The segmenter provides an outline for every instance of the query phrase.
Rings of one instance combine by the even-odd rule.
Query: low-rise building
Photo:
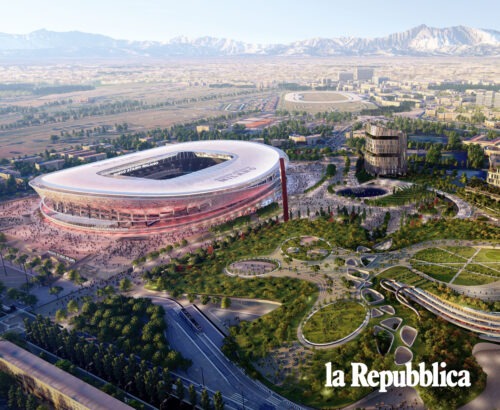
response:
[[[94,151],[89,151],[89,154],[83,154],[78,156],[77,159],[84,162],[93,162],[103,160],[107,158],[107,157],[106,153],[98,153]]]
[[[37,162],[43,161],[43,159],[41,156],[37,155],[33,155],[31,156],[27,156],[22,158],[18,158],[11,160],[11,163],[25,163],[34,164]]]
[[[20,178],[21,176],[20,172],[16,170],[10,168],[4,167],[0,167],[0,178],[7,180],[8,179],[12,176],[16,178]]]
[[[210,130],[210,126],[208,125],[200,125],[196,126],[196,131],[199,135],[200,134],[203,132],[209,132]]]
[[[50,160],[42,162],[36,163],[35,166],[36,169],[42,171],[51,171],[58,170],[62,169],[63,165],[64,165],[65,161],[64,159],[53,159],[55,160]]]
[[[314,135],[305,136],[301,135],[291,135],[289,136],[289,140],[291,140],[295,143],[303,143],[307,145],[312,145],[317,144],[320,139],[322,138],[321,134],[316,134]]]
[[[0,370],[14,376],[23,387],[27,391],[52,403],[55,408],[60,409],[85,410],[131,410],[131,407],[83,381],[10,342],[5,340],[0,340]]]
[[[490,165],[487,176],[487,183],[495,186],[500,187],[500,157],[492,155],[489,159],[490,161]]]

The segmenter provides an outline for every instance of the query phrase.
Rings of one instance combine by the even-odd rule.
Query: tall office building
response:
[[[374,70],[373,68],[363,67],[357,67],[356,75],[356,79],[359,81],[369,81],[373,78],[374,74]]]
[[[499,92],[489,91],[477,91],[476,96],[476,105],[479,106],[483,106],[489,108],[495,107],[496,108],[500,107],[500,94]]]
[[[375,125],[367,124],[365,128],[366,145],[365,146],[365,168],[367,172],[373,175],[404,175],[407,171],[407,135],[400,131],[390,129]]]
[[[338,80],[342,82],[344,82],[353,81],[354,77],[354,75],[352,72],[348,72],[344,71],[346,72],[339,72],[338,76]]]

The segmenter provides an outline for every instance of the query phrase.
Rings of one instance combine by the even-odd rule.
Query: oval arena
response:
[[[283,151],[263,144],[239,141],[216,140],[191,142],[169,145],[79,166],[40,176],[30,181],[30,185],[34,188],[41,198],[40,210],[45,217],[58,224],[75,228],[108,231],[133,232],[166,229],[181,225],[198,223],[217,224],[251,212],[281,198],[280,159],[289,160]]]

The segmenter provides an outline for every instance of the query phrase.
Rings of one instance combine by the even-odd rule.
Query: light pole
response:
[[[5,266],[3,256],[1,251],[0,253],[0,257],[4,273],[5,276],[7,276],[7,274]]]
[[[242,409],[245,410],[245,401],[243,391],[243,387],[241,383],[240,382],[240,387],[242,402]]]
[[[204,375],[203,368],[201,367],[200,366],[202,378],[202,384],[205,388]]]
[[[24,262],[22,264],[25,276],[26,284],[26,291],[29,295],[29,284],[26,268]]]

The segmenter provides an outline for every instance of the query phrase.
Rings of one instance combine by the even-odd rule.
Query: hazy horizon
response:
[[[404,31],[423,24],[438,28],[457,26],[461,25],[476,28],[498,30],[499,3],[491,0],[479,0],[474,2],[445,0],[439,2],[423,0],[411,6],[398,0],[388,0],[381,4],[367,0],[359,0],[355,3],[321,0],[314,0],[306,4],[297,0],[275,0],[271,2],[256,0],[251,5],[227,0],[217,0],[209,2],[201,0],[188,0],[181,2],[151,0],[147,2],[136,0],[108,1],[89,0],[75,8],[74,3],[61,0],[21,0],[8,6],[0,16],[0,32],[12,34],[26,34],[43,29],[56,32],[77,31],[104,35],[117,39],[143,41],[166,41],[179,36],[194,38],[207,36],[261,44],[285,43],[312,38],[354,37],[371,38],[383,37],[393,33]]]

